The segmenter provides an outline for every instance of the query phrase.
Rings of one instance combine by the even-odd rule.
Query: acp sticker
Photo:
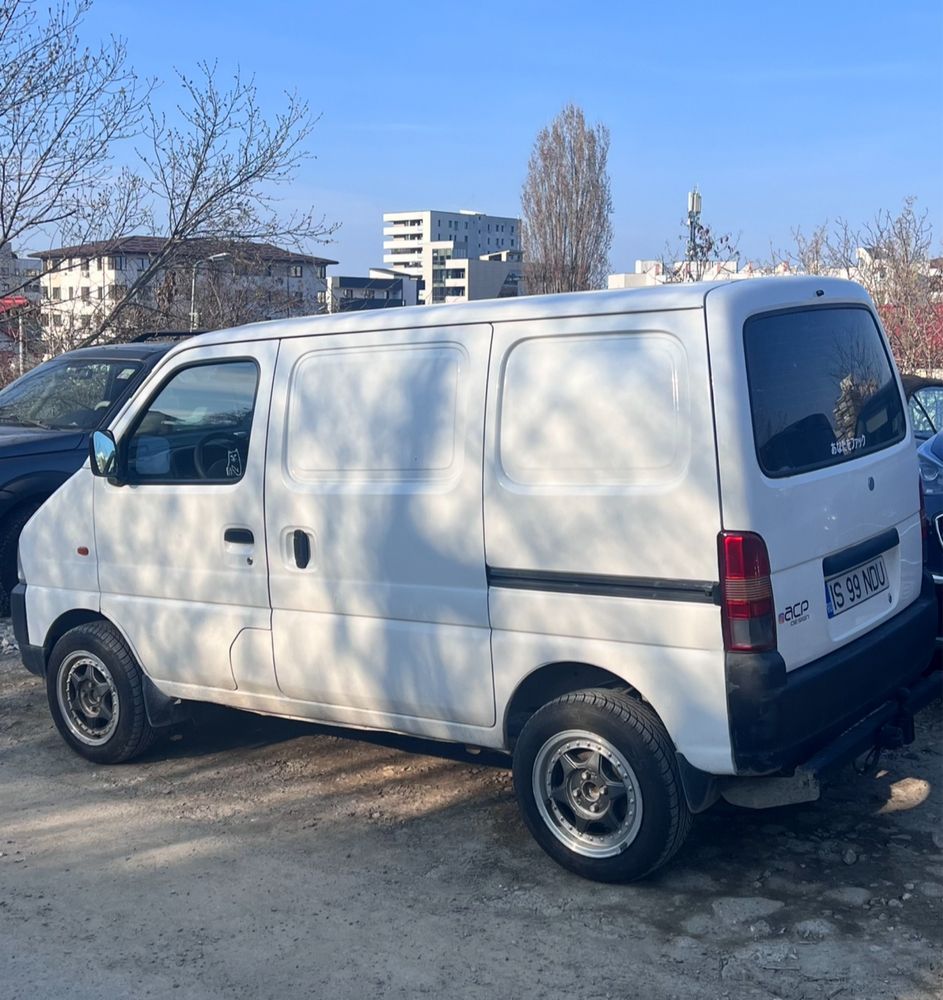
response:
[[[127,368],[120,371],[116,376],[116,380],[127,380],[135,374],[136,368]]]
[[[804,599],[794,604],[786,607],[778,616],[778,621],[780,625],[788,624],[792,626],[798,625],[808,620],[809,616],[810,605],[808,599]]]

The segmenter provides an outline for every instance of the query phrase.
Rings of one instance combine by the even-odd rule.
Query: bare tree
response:
[[[858,270],[858,248],[860,244],[860,235],[847,220],[838,217],[833,224],[827,220],[813,228],[808,237],[799,226],[792,230],[793,246],[790,250],[773,252],[770,270],[776,269],[776,265],[786,264],[788,268],[802,274],[839,276],[854,280]]]
[[[886,210],[880,211],[861,233],[860,279],[877,305],[900,368],[905,371],[932,370],[943,366],[943,319],[939,291],[933,284],[930,263],[933,234],[927,211],[918,212],[915,197],[905,198],[901,211],[896,216]]]
[[[528,165],[528,174],[522,192],[522,239],[526,287],[529,294],[573,291],[604,287],[607,276],[612,235],[611,221],[612,204],[607,164],[610,131],[602,123],[589,128],[580,107],[570,104],[550,124],[538,133]]]
[[[800,273],[838,276],[859,281],[868,291],[877,306],[899,365],[905,371],[932,371],[943,366],[943,289],[934,284],[931,262],[933,234],[927,211],[918,212],[915,197],[906,197],[898,215],[886,210],[879,211],[872,221],[859,230],[840,217],[832,225],[827,220],[814,228],[807,237],[799,227],[793,230],[794,248],[778,257]]]
[[[728,232],[717,233],[707,224],[697,220],[689,230],[688,223],[682,223],[689,235],[674,251],[666,247],[666,255],[662,262],[662,272],[665,277],[665,283],[675,283],[701,280],[723,274],[726,266],[739,260],[738,239]]]
[[[162,250],[153,256],[102,317],[95,330],[82,342],[87,345],[120,328],[122,315],[147,304],[147,290],[154,281],[163,280],[169,269],[195,267],[194,241],[213,243],[216,252],[226,252],[227,245],[255,241],[301,246],[312,241],[326,242],[337,227],[312,211],[283,214],[277,211],[276,187],[291,181],[300,166],[312,156],[305,145],[319,119],[311,116],[307,103],[287,93],[281,111],[271,117],[259,106],[254,81],[236,75],[228,87],[221,87],[216,78],[216,65],[202,63],[196,78],[178,74],[185,101],[177,108],[184,124],[172,126],[164,116],[151,109],[145,131],[147,146],[140,152],[141,176],[126,179],[145,192],[154,213],[154,227],[166,239]]]
[[[110,205],[111,184],[105,185],[114,143],[137,133],[149,87],[141,84],[127,64],[125,42],[113,37],[94,48],[82,47],[79,30],[92,0],[54,0],[48,9],[37,0],[10,0],[0,5],[0,197],[0,246],[44,227],[81,234],[93,223],[100,230],[103,221],[101,209],[104,200],[109,201],[108,215],[123,211]]]

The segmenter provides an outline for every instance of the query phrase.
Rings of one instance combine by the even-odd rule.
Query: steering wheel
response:
[[[193,457],[196,470],[199,476],[204,479],[229,479],[233,480],[241,478],[244,470],[242,455],[238,440],[231,434],[213,432],[200,439],[194,447]]]

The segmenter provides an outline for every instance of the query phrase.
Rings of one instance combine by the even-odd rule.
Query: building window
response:
[[[326,301],[326,292],[320,289],[317,293],[317,301],[320,305],[324,305]]]
[[[61,288],[57,286],[52,288],[52,300],[61,300]]]
[[[146,269],[147,265],[147,258],[143,257],[138,259],[138,271],[143,273]]]
[[[348,299],[353,298],[353,290],[350,288],[344,288],[342,291],[343,298]]]
[[[366,299],[373,299],[375,296],[375,291],[372,289],[364,289],[363,296]]]
[[[295,278],[301,278],[303,272],[302,265],[298,264],[293,264],[295,265],[290,265],[289,272],[289,276]]]
[[[84,276],[89,274],[90,262],[88,258],[83,258],[81,262],[81,272]]]
[[[124,270],[125,266],[125,258],[119,255],[117,256],[111,256],[107,258],[107,265],[109,269],[116,270]]]
[[[90,288],[87,286],[83,286],[81,289],[81,297],[82,301],[87,302],[90,300]]]
[[[96,290],[96,296],[98,300],[102,300],[103,298],[103,291],[102,287],[97,287]]]

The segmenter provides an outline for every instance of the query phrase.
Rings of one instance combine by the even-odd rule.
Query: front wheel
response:
[[[156,735],[147,718],[141,670],[119,633],[108,623],[96,622],[71,629],[54,646],[47,669],[47,697],[53,719],[60,733],[71,748],[85,758],[97,763],[119,763],[140,755],[153,743]]]
[[[513,769],[515,790],[525,823],[541,847],[562,866],[582,876],[601,882],[625,882],[642,878],[666,863],[681,847],[693,820],[684,798],[671,741],[657,716],[645,703],[610,690],[586,690],[567,695],[545,705],[528,720],[515,747]]]

